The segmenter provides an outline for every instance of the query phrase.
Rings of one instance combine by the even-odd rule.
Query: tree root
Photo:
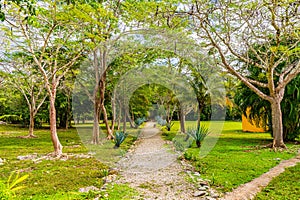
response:
[[[279,151],[288,149],[286,145],[284,144],[279,145],[281,146],[274,146],[274,144],[273,143],[269,143],[269,144],[262,146],[262,148],[271,148],[275,151],[278,151],[279,149]]]

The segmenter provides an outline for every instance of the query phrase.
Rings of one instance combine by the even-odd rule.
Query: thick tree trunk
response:
[[[197,118],[198,116],[197,123],[197,130],[199,130],[201,125],[201,115],[203,108],[203,103],[202,102],[198,100],[198,109]]]
[[[30,118],[29,129],[29,133],[28,137],[36,137],[34,134],[34,111],[32,110],[30,110]]]
[[[282,117],[282,113],[281,108],[280,101],[275,99],[275,100],[271,102],[272,120],[273,138],[273,148],[286,148],[286,147],[283,140],[283,130]]]
[[[51,137],[54,149],[54,155],[56,156],[60,156],[62,153],[62,146],[60,142],[57,134],[56,119],[55,99],[55,93],[54,91],[52,96],[50,96],[50,129]]]

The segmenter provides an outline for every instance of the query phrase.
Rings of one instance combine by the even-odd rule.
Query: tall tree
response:
[[[276,0],[268,1],[240,1],[230,2],[221,0],[217,1],[208,1],[194,0],[192,4],[181,6],[181,11],[175,11],[175,13],[186,14],[185,16],[189,16],[201,44],[205,47],[212,47],[209,51],[210,54],[219,58],[219,64],[230,73],[240,80],[260,97],[271,103],[273,136],[273,148],[286,148],[283,139],[283,132],[281,102],[284,96],[286,85],[292,81],[300,72],[300,50],[299,11],[299,3],[293,2],[286,0],[280,1]],[[265,76],[264,82],[251,78],[247,77],[247,66],[254,66],[261,69]],[[258,43],[265,48],[255,48]],[[261,88],[267,89],[265,92]],[[252,54],[254,58],[248,55]]]
[[[36,137],[34,134],[34,126],[35,117],[45,100],[48,94],[44,91],[45,85],[42,76],[38,72],[36,66],[31,57],[23,53],[17,52],[5,56],[8,58],[4,60],[0,63],[3,65],[3,68],[6,72],[6,82],[15,88],[20,91],[25,99],[29,109],[29,134],[24,138],[32,138]]]
[[[83,66],[88,67],[88,68],[81,67],[83,71],[77,80],[79,86],[85,91],[89,98],[93,102],[94,108],[93,139],[94,144],[99,144],[99,127],[100,113],[102,112],[107,132],[107,139],[113,139],[114,120],[112,120],[112,124],[110,126],[108,119],[108,114],[105,105],[105,95],[107,78],[107,74],[109,67],[109,63],[111,58],[110,52],[115,49],[111,49],[111,44],[115,42],[113,36],[116,32],[117,34],[120,30],[118,23],[121,17],[121,1],[116,1],[96,2],[92,1],[84,2],[78,2],[74,4],[74,8],[73,10],[76,20],[84,24],[83,31],[87,39],[85,40],[86,50],[89,54],[88,61],[89,64]],[[92,74],[89,78],[89,83],[92,79],[94,83],[89,84],[82,82],[80,83],[81,76],[85,76],[85,73],[90,70]],[[86,78],[84,78],[86,82]]]
[[[72,17],[67,6],[62,5],[55,1],[43,1],[36,4],[36,15],[32,16],[28,16],[21,12],[20,5],[12,3],[7,8],[6,22],[3,26],[3,28],[6,32],[6,36],[13,44],[11,47],[27,53],[32,57],[34,62],[43,78],[46,90],[49,96],[50,105],[49,108],[50,127],[51,137],[54,148],[54,155],[58,156],[62,154],[62,146],[57,135],[55,102],[57,89],[62,79],[68,72],[82,55],[82,50],[81,43],[77,40],[80,40],[80,25],[72,22]]]

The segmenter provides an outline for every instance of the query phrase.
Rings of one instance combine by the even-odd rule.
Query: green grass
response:
[[[300,198],[300,163],[299,163],[294,167],[286,168],[285,172],[279,175],[278,177],[274,178],[266,188],[256,196],[255,200],[299,200]]]
[[[36,153],[40,156],[53,152],[53,148],[50,137],[50,131],[46,129],[35,130],[35,133],[39,138],[27,139],[22,139],[17,137],[27,135],[27,129],[21,128],[17,126],[7,125],[0,125],[0,158],[5,159],[5,164],[0,167],[0,181],[5,182],[12,171],[21,170],[20,176],[27,174],[30,176],[21,184],[27,187],[17,192],[17,199],[92,199],[96,194],[93,193],[83,194],[78,193],[79,188],[90,186],[101,187],[103,184],[104,170],[110,167],[97,159],[97,156],[90,158],[70,158],[66,161],[60,160],[46,160],[36,163],[30,160],[19,161],[16,157]],[[136,139],[133,132],[121,145],[117,150],[113,149],[114,143],[106,140],[105,145],[84,145],[75,128],[67,130],[58,130],[58,134],[60,141],[64,147],[62,152],[70,154],[86,154],[94,149],[98,149],[98,153],[101,151],[101,158],[105,158],[115,161],[122,156]],[[127,195],[129,200],[134,193],[132,189],[125,185],[115,185],[107,191],[108,196],[116,196],[118,187]],[[100,150],[107,149],[105,151]]]
[[[88,125],[81,126],[78,134],[75,128],[67,130],[59,130],[58,134],[61,142],[64,147],[62,152],[76,154],[86,154],[89,152],[96,152],[95,158],[71,158],[65,161],[59,160],[55,161],[47,160],[37,163],[30,161],[21,161],[16,158],[20,155],[26,155],[36,153],[40,156],[45,155],[53,151],[49,130],[45,129],[41,129],[34,132],[39,138],[27,139],[22,139],[17,136],[27,135],[27,129],[9,125],[0,125],[0,158],[5,159],[5,164],[0,167],[0,181],[6,181],[12,171],[19,170],[23,171],[20,175],[29,174],[29,178],[20,184],[27,187],[17,192],[18,199],[92,199],[100,194],[102,199],[130,199],[138,194],[134,190],[127,185],[123,185],[111,184],[106,191],[98,193],[92,192],[85,194],[78,193],[78,189],[82,187],[93,186],[100,187],[104,184],[102,178],[106,175],[105,171],[112,166],[111,164],[120,158],[137,138],[138,134],[135,129],[128,129],[129,135],[119,149],[113,149],[113,142],[105,140],[105,133],[101,134],[102,145],[89,145],[91,133]],[[258,148],[262,145],[270,143],[272,140],[269,133],[245,133],[241,132],[241,122],[225,122],[222,133],[217,143],[207,156],[200,158],[199,150],[193,142],[191,148],[187,149],[184,155],[195,167],[200,173],[202,178],[211,179],[211,185],[223,192],[231,190],[241,184],[248,182],[264,173],[284,159],[288,159],[294,156],[298,146],[291,144],[287,144],[290,150],[283,152],[275,152],[270,149],[264,149]],[[266,192],[257,197],[262,199],[266,194],[269,195],[267,199],[281,199],[275,196],[292,195],[300,189],[296,184],[300,177],[291,174],[299,174],[299,164],[297,167],[288,169],[279,180],[282,184],[271,184]],[[179,123],[177,121],[170,132],[164,131],[163,136],[167,140],[178,139],[184,139],[182,135],[178,136]],[[210,125],[214,131],[214,127],[223,126],[221,122],[204,122],[201,124]],[[187,126],[191,128],[195,124],[188,121]],[[278,188],[285,193],[278,193]],[[284,174],[287,174],[287,179]]]
[[[223,130],[216,144],[209,154],[202,158],[200,156],[200,149],[196,147],[195,143],[192,144],[192,147],[187,149],[184,153],[185,159],[189,160],[196,169],[196,170],[200,172],[202,178],[211,180],[210,184],[221,192],[228,192],[242,184],[250,181],[266,172],[271,168],[278,164],[281,160],[285,160],[293,157],[296,153],[298,146],[291,144],[287,144],[290,150],[282,152],[275,152],[271,149],[262,149],[261,146],[272,142],[272,139],[269,133],[245,133],[241,131],[241,122],[226,122],[223,127]],[[176,134],[180,125],[177,121],[170,133],[164,131],[163,135],[165,139],[177,138]],[[220,122],[210,122],[213,127],[224,125]],[[186,126],[194,126],[194,122],[188,122]],[[209,126],[209,122],[202,122],[202,124]]]

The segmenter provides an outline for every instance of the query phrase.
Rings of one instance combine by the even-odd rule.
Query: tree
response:
[[[107,73],[109,69],[109,59],[111,59],[110,54],[112,50],[110,48],[112,47],[110,43],[114,44],[113,34],[119,32],[118,19],[121,15],[121,1],[108,1],[104,3],[100,3],[92,1],[87,2],[79,2],[75,4],[73,10],[75,18],[81,23],[84,24],[83,31],[87,39],[85,42],[86,47],[86,51],[90,54],[87,61],[88,64],[84,65],[81,69],[84,73],[82,73],[77,80],[78,84],[85,92],[93,103],[94,109],[93,138],[93,144],[99,144],[99,127],[100,113],[102,112],[107,131],[107,139],[113,139],[114,121],[116,120],[112,120],[112,125],[109,124],[107,111],[105,107],[105,96],[107,77]],[[79,78],[85,76],[85,72],[89,71],[89,69],[93,76],[89,78],[88,82],[92,80],[95,83],[80,82],[81,80],[87,78]]]
[[[35,117],[46,99],[47,95],[44,90],[45,86],[43,80],[43,79],[35,68],[35,64],[33,62],[32,57],[20,52],[17,52],[10,55],[6,55],[9,59],[5,59],[3,63],[2,61],[3,68],[6,72],[6,76],[5,78],[6,82],[15,88],[20,91],[25,99],[29,109],[29,134],[24,138],[32,138],[36,137],[34,134],[34,129]]]
[[[57,135],[55,102],[57,89],[62,79],[74,65],[78,59],[82,56],[82,48],[81,43],[77,40],[80,40],[79,24],[72,23],[72,17],[68,10],[68,6],[61,5],[54,1],[44,1],[43,4],[36,4],[36,15],[32,16],[25,16],[18,5],[13,3],[6,7],[7,12],[6,19],[6,24],[3,25],[3,28],[6,32],[6,36],[13,44],[10,50],[15,49],[25,52],[31,56],[41,75],[45,84],[46,90],[49,96],[49,112],[51,137],[54,148],[54,155],[59,156],[62,154],[62,146]]]
[[[199,43],[206,47],[213,47],[207,51],[213,56],[218,56],[220,61],[219,64],[231,74],[236,77],[260,97],[266,101],[270,102],[272,115],[273,143],[273,148],[286,148],[283,139],[282,110],[281,105],[285,92],[286,87],[300,72],[300,62],[299,57],[300,49],[299,12],[299,4],[288,1],[280,1],[274,0],[270,2],[264,1],[254,1],[248,2],[244,1],[230,2],[220,0],[211,2],[195,0],[192,4],[187,5],[180,11],[174,11],[179,14],[187,14],[184,16],[189,16],[200,41]],[[254,66],[262,70],[265,77],[263,81],[261,81],[247,77],[248,71],[247,66]],[[255,48],[258,43],[265,48]],[[249,56],[250,53],[254,58]],[[267,89],[264,91],[260,88]]]
[[[10,86],[12,85],[3,78],[3,81],[1,82],[0,89],[0,121],[3,121],[11,123],[15,123],[15,122],[19,123],[23,121],[24,121],[24,113],[28,112],[28,108],[26,105],[25,99],[21,93],[13,87]],[[7,75],[6,73],[0,72],[1,73],[1,77],[6,77]]]
[[[300,94],[299,85],[300,77],[299,74],[296,78],[287,85],[285,94],[281,104],[283,116],[283,137],[284,141],[294,141],[298,136],[299,138],[300,122],[299,112],[300,110]],[[235,95],[234,99],[236,103],[245,116],[247,111],[250,106],[251,108],[249,115],[249,119],[257,125],[263,126],[267,130],[272,131],[271,110],[269,102],[265,100],[257,101],[260,97],[256,94],[243,84],[239,84],[238,89],[239,92]],[[258,74],[253,71],[251,75],[258,76]]]
[[[4,0],[0,0],[0,21],[4,21],[6,18],[5,13],[5,9],[8,4],[12,4],[13,3],[19,6],[21,11],[25,14],[35,15],[35,7],[34,5],[35,1],[33,0],[10,0],[6,1]]]

